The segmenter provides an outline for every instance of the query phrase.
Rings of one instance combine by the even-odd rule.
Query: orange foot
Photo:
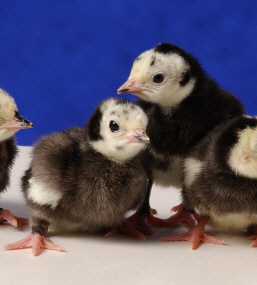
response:
[[[250,245],[252,247],[257,247],[257,235],[253,235],[248,238],[251,240],[253,240]]]
[[[24,249],[30,247],[32,247],[32,255],[36,256],[40,253],[41,249],[46,249],[61,252],[65,251],[64,248],[58,245],[53,244],[50,240],[44,237],[39,234],[32,234],[32,233],[25,238],[24,239],[14,243],[10,244],[4,246],[4,249],[8,251],[9,250]]]
[[[177,213],[172,216],[166,220],[166,221],[170,223],[174,226],[184,225],[190,228],[196,225],[196,219],[200,217],[197,216],[197,214],[193,214],[190,212],[188,212],[184,211],[183,207],[183,203],[172,208],[171,210]]]
[[[163,228],[167,228],[175,226],[174,225],[166,219],[161,219],[155,216],[157,213],[158,212],[154,209],[151,209],[151,214],[147,216],[142,216],[137,213],[137,212],[127,219],[130,222],[137,228],[146,235],[150,235],[154,234],[154,232],[151,228],[151,226]]]
[[[143,233],[143,232],[145,233],[142,229],[141,231],[137,228],[139,227],[134,226],[127,220],[125,220],[122,225],[113,229],[106,234],[105,233],[105,237],[111,237],[118,234],[122,234],[127,235],[135,239],[141,240],[145,240],[145,236]]]
[[[191,243],[190,247],[193,249],[197,249],[201,243],[208,243],[220,245],[225,245],[226,243],[222,240],[217,239],[214,237],[205,233],[204,228],[208,220],[208,218],[200,218],[200,219],[197,225],[192,228],[189,232],[178,235],[170,236],[165,236],[160,239],[165,242],[176,241],[186,241],[191,242]]]
[[[154,209],[151,209],[151,214],[147,216],[142,216],[137,213],[137,212],[127,219],[130,223],[134,225],[134,227],[138,229],[138,230],[146,235],[151,235],[155,232],[151,229],[151,226],[157,227],[164,228],[176,227],[180,225],[186,225],[190,227],[194,226],[196,222],[193,214],[188,212],[184,212],[182,204],[181,204],[171,209],[177,212],[177,214],[176,214],[171,217],[167,219],[162,219],[155,216],[158,212]]]
[[[0,223],[6,221],[12,225],[13,226],[17,227],[19,225],[27,225],[28,223],[28,219],[17,217],[12,214],[9,210],[5,210],[3,208],[0,212]]]
[[[127,219],[130,222],[137,228],[146,235],[150,235],[154,234],[154,231],[150,228],[151,226],[163,228],[167,228],[171,227],[178,226],[178,223],[175,224],[170,221],[168,220],[170,219],[162,219],[155,216],[156,214],[157,216],[157,212],[155,209],[151,209],[151,214],[147,216],[142,216],[137,213],[137,212]]]

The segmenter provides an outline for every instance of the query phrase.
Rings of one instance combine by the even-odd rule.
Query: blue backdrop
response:
[[[248,113],[252,115],[257,114],[256,82],[257,78],[257,11],[253,1],[173,1],[169,0],[155,1],[132,0],[126,1],[107,0],[81,1],[53,1],[20,0],[16,1],[0,1],[0,87],[7,91],[15,97],[20,113],[34,123],[34,129],[18,132],[17,137],[19,145],[31,145],[42,135],[74,125],[84,125],[100,100],[116,95],[116,90],[127,78],[134,59],[137,55],[161,42],[170,42],[182,47],[196,56],[206,71],[224,88],[228,89],[242,100]],[[127,98],[134,98],[128,94]]]

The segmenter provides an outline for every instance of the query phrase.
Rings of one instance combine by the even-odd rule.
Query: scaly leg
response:
[[[199,218],[198,224],[193,227],[189,232],[178,235],[170,236],[165,236],[160,239],[165,242],[174,241],[187,241],[191,242],[191,246],[189,246],[193,249],[197,249],[200,244],[203,243],[209,243],[221,245],[225,245],[226,243],[225,242],[205,233],[204,229],[209,219],[208,217],[204,216],[203,216]]]
[[[150,225],[157,227],[163,227],[167,228],[181,225],[182,224],[191,227],[195,225],[195,220],[192,213],[187,212],[183,210],[182,204],[181,204],[171,209],[178,213],[167,219],[161,219],[154,216],[158,212],[155,210],[150,208],[149,200],[150,200],[151,189],[154,181],[150,178],[148,178],[148,183],[145,198],[141,206],[137,212],[133,215],[127,219],[134,227],[145,235],[151,235],[155,232],[150,228]]]
[[[190,212],[185,211],[183,208],[183,204],[173,207],[171,210],[177,213],[167,219],[161,219],[157,217],[153,216],[157,213],[155,209],[150,209],[150,214],[146,216],[142,215],[140,215],[140,212],[136,212],[135,214],[128,218],[129,221],[139,227],[139,230],[142,231],[142,228],[149,232],[153,231],[149,228],[149,224],[156,227],[167,228],[171,227],[175,227],[183,225],[188,227],[190,228],[194,226],[196,224],[197,214],[193,214]]]
[[[148,216],[142,215],[141,214],[137,212],[128,218],[127,219],[134,227],[145,235],[153,235],[154,233],[155,232],[151,229],[152,225],[157,224],[158,222],[159,227],[168,227],[172,225],[166,223],[165,221],[154,216],[155,214],[156,216],[157,212],[155,209],[150,209],[150,213]]]
[[[46,234],[48,230],[49,223],[46,221],[34,218],[32,218],[32,224],[35,226],[32,226],[32,233],[24,239],[14,243],[5,246],[4,249],[7,250],[23,249],[25,248],[32,247],[32,255],[36,256],[40,253],[41,249],[46,249],[53,250],[61,252],[65,249],[58,245],[53,244],[49,239],[45,237]]]
[[[183,204],[179,204],[171,209],[172,211],[177,212],[177,213],[172,216],[166,220],[166,221],[170,223],[174,226],[184,225],[190,228],[194,226],[195,226],[196,222],[197,214],[194,214],[190,212],[185,211],[183,207]]]
[[[257,235],[253,235],[248,238],[251,240],[253,240],[250,244],[251,247],[257,247]]]
[[[105,233],[105,237],[111,237],[118,234],[124,234],[129,236],[135,239],[142,240],[146,239],[145,238],[144,234],[143,234],[139,231],[126,220],[125,220],[122,225],[119,226],[111,230],[106,234]]]
[[[0,223],[6,221],[12,225],[12,226],[17,227],[19,225],[28,225],[28,219],[17,217],[12,214],[9,210],[5,210],[1,208],[0,209]]]
[[[182,204],[181,204],[171,209],[178,213],[167,219],[161,219],[154,216],[158,212],[155,210],[150,208],[150,202],[149,204],[150,197],[153,181],[149,174],[145,198],[141,206],[136,213],[131,216],[126,220],[134,227],[133,231],[122,230],[123,233],[137,239],[144,239],[142,235],[151,235],[155,233],[151,228],[151,226],[159,227],[163,227],[167,228],[177,226],[182,224],[190,227],[195,225],[195,221],[192,213],[187,212],[183,210]],[[105,236],[112,236],[121,231],[117,229],[115,229],[111,231]],[[137,233],[134,231],[137,230]]]
[[[50,240],[44,237],[37,233],[34,234],[32,233],[29,235],[24,239],[14,243],[4,246],[4,249],[8,251],[9,250],[23,249],[27,248],[32,247],[32,255],[36,256],[40,253],[41,249],[46,249],[53,250],[61,252],[64,251],[64,248],[58,245],[53,244]]]

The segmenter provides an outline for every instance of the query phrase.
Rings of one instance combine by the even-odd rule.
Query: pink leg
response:
[[[251,240],[253,240],[250,245],[252,247],[257,247],[257,235],[253,235],[248,238]]]
[[[137,213],[136,213],[127,219],[130,223],[134,225],[134,227],[144,234],[147,235],[151,235],[154,233],[152,229],[151,231],[150,225],[155,227],[168,228],[181,225],[181,224],[186,225],[191,227],[195,225],[195,221],[194,216],[192,213],[184,212],[182,204],[181,204],[171,209],[177,212],[178,213],[174,215],[168,219],[161,219],[157,217],[153,216],[157,214],[157,212],[155,209],[151,209],[151,213],[148,217],[141,216]]]
[[[257,247],[257,227],[255,226],[251,226],[248,228],[248,232],[252,234],[254,234],[249,237],[250,240],[253,240],[250,245],[252,247]]]
[[[122,225],[118,227],[113,229],[106,234],[105,237],[111,237],[120,233],[123,234],[127,235],[131,237],[139,240],[143,240],[145,239],[145,235],[151,235],[154,233],[150,228],[150,226],[147,220],[147,217],[141,216],[137,213],[133,214],[133,215],[126,219]],[[154,209],[150,209],[152,214],[156,214],[158,212]]]
[[[151,209],[151,213],[148,217],[139,215],[137,212],[128,218],[127,217],[127,221],[133,225],[137,230],[141,232],[145,235],[153,235],[154,233],[154,231],[150,228],[151,226],[151,219],[154,218],[152,219],[156,218],[152,215],[154,215],[158,212],[154,209]],[[158,219],[157,217],[156,219]]]
[[[145,238],[144,234],[143,234],[139,231],[130,223],[129,223],[126,219],[122,225],[118,227],[113,229],[106,234],[105,233],[105,237],[111,237],[120,233],[123,234],[127,235],[135,239],[142,240],[146,239]]]
[[[37,255],[40,253],[41,249],[46,249],[58,251],[60,252],[65,251],[64,248],[58,245],[56,245],[50,242],[50,240],[36,233],[34,234],[31,233],[31,234],[22,240],[19,241],[12,244],[7,244],[9,245],[4,246],[4,249],[8,251],[9,250],[24,249],[30,247],[32,247],[32,255],[36,256]]]
[[[167,219],[161,219],[154,216],[155,213],[154,212],[149,216],[147,218],[148,224],[149,222],[152,226],[159,227],[163,227],[167,228],[172,227],[176,227],[181,225],[185,225],[191,227],[195,225],[196,223],[196,221],[194,216],[192,213],[186,212],[183,209],[183,205],[181,204],[172,208],[172,211],[177,212],[176,214]]]
[[[127,224],[124,229],[124,225],[120,228],[113,229],[105,235],[109,237],[114,235],[120,233],[126,234],[134,238],[139,239],[144,239],[142,235],[151,235],[155,232],[150,228],[151,226],[168,228],[180,225],[181,223],[191,226],[195,226],[195,219],[193,218],[193,214],[183,211],[182,203],[171,210],[178,212],[178,213],[168,219],[161,219],[154,216],[158,213],[155,209],[151,209],[151,214],[147,217],[139,215],[137,212],[125,220],[131,225],[129,229]]]
[[[202,216],[204,217],[200,217],[200,218],[197,225],[192,228],[189,232],[180,235],[170,236],[165,236],[160,239],[165,242],[172,241],[187,241],[191,242],[191,246],[189,246],[193,249],[197,249],[200,244],[203,243],[209,243],[221,245],[227,244],[223,241],[215,238],[216,237],[211,236],[204,232],[204,228],[207,223],[209,218]]]
[[[155,232],[149,227],[153,226],[158,227],[171,227],[172,225],[171,223],[164,219],[161,219],[154,216],[155,214],[156,216],[157,212],[155,209],[151,209],[151,214],[148,216],[142,216],[137,213],[137,212],[127,219],[127,220],[131,223],[138,229],[146,235],[151,235]]]
[[[184,225],[187,226],[191,228],[191,227],[195,226],[196,222],[196,216],[193,214],[189,212],[184,211],[183,207],[183,203],[172,208],[171,211],[178,212],[166,220],[174,226]]]
[[[166,228],[173,227],[174,225],[167,219],[163,219],[156,217],[152,214],[147,217],[147,219],[148,223],[155,227]]]
[[[13,226],[17,227],[19,225],[27,225],[28,223],[28,219],[17,217],[12,214],[9,210],[4,210],[3,208],[0,212],[0,222],[2,222],[6,220],[9,223]]]

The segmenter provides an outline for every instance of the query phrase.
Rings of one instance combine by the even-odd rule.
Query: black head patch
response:
[[[180,81],[180,85],[183,86],[184,86],[189,82],[191,75],[190,70],[186,71],[182,76],[182,80]]]
[[[189,81],[190,77],[199,78],[204,74],[204,72],[197,60],[193,56],[177,46],[173,45],[169,43],[162,43],[153,48],[156,53],[166,54],[170,54],[174,53],[182,57],[185,61],[188,64],[189,68],[188,72],[185,73],[182,80],[180,84],[183,86]]]
[[[171,53],[178,53],[181,49],[177,47],[174,45],[167,43],[160,43],[162,44],[158,44],[154,49],[155,52],[166,54]]]
[[[153,55],[152,60],[150,64],[150,66],[153,66],[155,63],[155,55],[154,57]]]
[[[96,141],[102,139],[102,137],[100,134],[100,122],[102,118],[102,111],[101,113],[100,108],[98,105],[98,107],[94,113],[89,120],[88,125],[87,123],[87,128],[89,139],[92,141]]]

